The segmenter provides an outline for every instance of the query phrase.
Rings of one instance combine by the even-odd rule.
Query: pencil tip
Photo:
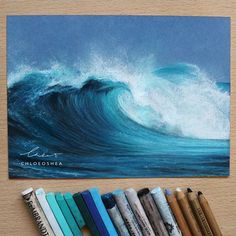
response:
[[[198,191],[198,196],[202,195],[203,193],[200,191]]]
[[[170,189],[165,189],[165,193],[167,196],[172,195],[172,193]]]
[[[188,193],[193,192],[191,188],[187,188],[187,191],[190,192]]]

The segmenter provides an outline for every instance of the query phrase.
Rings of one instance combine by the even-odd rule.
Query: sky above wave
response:
[[[229,82],[230,72],[230,18],[226,17],[160,17],[150,16],[146,17],[142,16],[9,16],[7,19],[7,48],[8,72],[16,70],[19,65],[27,65],[44,69],[50,66],[51,63],[55,62],[71,66],[81,63],[86,62],[95,52],[111,60],[115,58],[123,59],[134,65],[136,60],[147,57],[152,56],[157,67],[177,63],[188,63],[197,65],[213,79],[219,82]]]

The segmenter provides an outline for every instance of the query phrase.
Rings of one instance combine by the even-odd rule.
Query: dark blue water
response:
[[[201,74],[199,69],[195,66],[183,64],[156,69],[140,77],[135,74],[113,73],[109,76],[101,76],[96,73],[84,74],[79,70],[58,68],[47,71],[38,71],[34,70],[21,73],[17,79],[15,75],[9,78],[8,91],[9,171],[10,177],[44,178],[90,178],[131,177],[165,177],[188,176],[228,176],[229,169],[229,84],[223,83],[216,84]]]

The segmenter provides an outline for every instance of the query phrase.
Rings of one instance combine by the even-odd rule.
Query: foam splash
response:
[[[10,73],[8,80],[8,88],[12,87],[32,73],[38,73],[43,74],[44,84],[43,86],[35,88],[40,94],[46,93],[47,89],[59,84],[62,86],[71,86],[80,89],[87,80],[93,75],[98,80],[105,79],[126,84],[131,93],[124,92],[119,97],[120,109],[129,117],[136,122],[148,128],[154,129],[160,132],[170,135],[192,138],[205,139],[229,139],[230,121],[229,123],[230,99],[229,92],[219,88],[216,83],[211,80],[195,65],[183,64],[179,64],[169,67],[164,67],[157,69],[149,58],[133,65],[116,60],[110,61],[104,60],[100,57],[94,56],[91,62],[77,68],[67,68],[58,64],[53,65],[50,69],[42,71],[27,67],[23,67],[16,74]]]

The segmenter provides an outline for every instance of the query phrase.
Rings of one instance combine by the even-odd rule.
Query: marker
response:
[[[123,190],[116,190],[112,193],[122,216],[126,225],[128,230],[129,230],[130,235],[135,236],[142,236],[142,233],[140,229],[134,214],[127,200]]]
[[[143,207],[151,225],[156,235],[165,236],[169,236],[169,235],[162,219],[160,214],[152,197],[149,189],[147,188],[145,188],[138,191],[138,196]]]
[[[187,189],[188,193],[187,193],[190,204],[197,219],[201,229],[204,236],[213,236],[213,234],[208,223],[203,211],[199,203],[197,196],[191,189],[192,188],[189,188]]]
[[[81,194],[93,219],[101,236],[110,236],[108,232],[100,214],[92,197],[89,191],[88,190],[81,193]]]
[[[52,230],[49,223],[46,218],[36,198],[33,188],[28,188],[21,193],[25,203],[26,203],[36,223],[41,235],[44,236],[55,236],[55,235]]]
[[[66,202],[62,193],[56,193],[55,196],[57,202],[67,222],[73,234],[74,235],[78,236],[82,236],[82,233],[81,233],[79,228]]]
[[[72,232],[58,204],[55,198],[55,194],[51,192],[49,193],[47,193],[46,196],[47,201],[56,219],[61,228],[61,229],[64,234],[64,236],[73,236]]]
[[[130,236],[130,235],[122,217],[114,199],[112,193],[109,193],[102,195],[102,200],[110,217],[114,224],[119,235],[124,236]]]
[[[171,211],[169,206],[167,202],[164,194],[161,188],[159,187],[156,188],[151,191],[151,193],[156,203],[156,204],[161,215],[168,232],[169,232],[170,236],[180,236],[182,235],[180,230]]]
[[[46,195],[44,189],[42,188],[40,188],[35,191],[36,198],[37,197],[39,203],[42,208],[47,219],[53,231],[56,236],[64,236],[64,235],[53,213],[46,199]]]
[[[176,189],[176,194],[177,200],[184,216],[187,222],[191,232],[193,236],[202,236],[202,234],[200,230],[200,228],[196,220],[194,215],[193,214],[192,210],[189,204],[186,196],[183,191],[179,188]]]
[[[99,232],[93,219],[80,193],[75,193],[73,196],[73,198],[82,215],[84,220],[86,224],[86,225],[91,233],[91,235],[96,236],[100,236]]]
[[[105,225],[107,230],[110,235],[114,236],[118,236],[118,235],[112,222],[110,218],[102,201],[100,193],[98,188],[90,188],[89,191],[99,212]]]
[[[179,206],[176,198],[172,193],[170,189],[166,189],[165,192],[166,198],[169,205],[174,215],[180,229],[183,235],[184,236],[191,236],[191,233],[186,221]]]
[[[141,204],[137,195],[137,192],[132,188],[130,188],[125,191],[125,194],[127,198],[131,208],[133,211],[139,225],[142,232],[144,236],[155,236],[154,232],[150,224],[143,208]]]
[[[211,229],[214,236],[222,236],[222,234],[219,225],[218,225],[213,213],[207,200],[203,194],[203,193],[199,191],[198,194],[198,199],[202,209],[205,215]]]
[[[83,218],[79,210],[79,209],[76,204],[71,193],[68,192],[64,194],[64,199],[65,199],[68,206],[69,207],[72,214],[76,222],[80,229],[84,227],[85,225],[84,219]]]

